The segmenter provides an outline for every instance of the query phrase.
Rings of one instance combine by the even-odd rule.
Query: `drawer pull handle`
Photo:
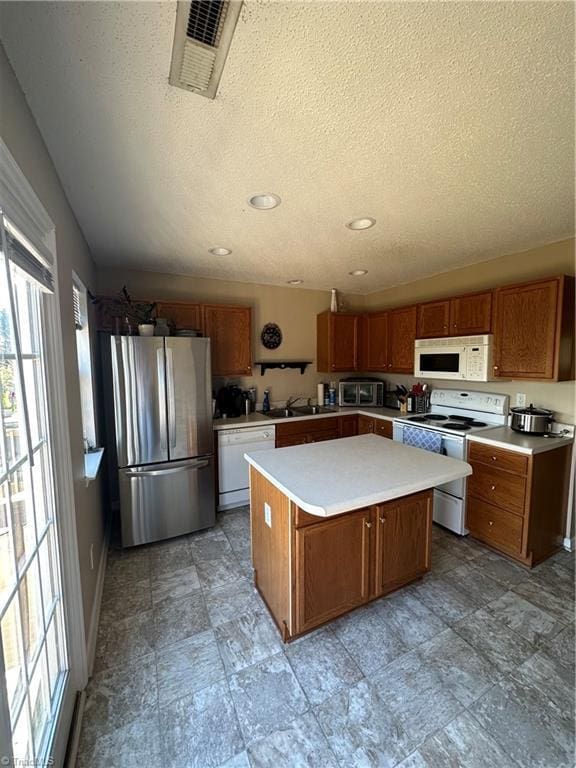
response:
[[[496,488],[496,486],[495,485],[491,485],[491,489],[493,492]]]
[[[368,521],[365,521],[365,524],[366,528],[370,529],[372,527],[372,523]]]

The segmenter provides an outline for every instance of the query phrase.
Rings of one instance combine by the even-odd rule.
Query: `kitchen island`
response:
[[[250,493],[252,556],[256,585],[286,642],[319,626],[334,618],[417,579],[430,569],[432,510],[432,487],[472,474],[468,463],[369,435],[257,452],[245,456],[250,465]]]

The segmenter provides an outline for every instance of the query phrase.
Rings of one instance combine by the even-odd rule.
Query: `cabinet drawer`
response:
[[[467,508],[466,523],[473,536],[504,551],[517,555],[521,553],[522,545],[522,538],[523,518],[474,498],[469,498],[467,502]]]
[[[528,457],[519,453],[493,447],[479,443],[471,442],[469,445],[469,460],[480,462],[520,475],[526,475],[528,468]]]
[[[482,499],[494,505],[523,515],[526,487],[526,478],[483,465],[476,462],[471,462],[473,469],[473,474],[468,480],[467,494]]]
[[[326,417],[317,419],[306,419],[290,421],[276,425],[276,435],[282,437],[299,434],[310,434],[314,432],[334,431],[338,433],[338,417]]]

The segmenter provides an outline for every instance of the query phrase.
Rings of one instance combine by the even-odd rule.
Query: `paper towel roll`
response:
[[[324,383],[319,383],[317,386],[317,401],[318,405],[322,406],[324,403]]]

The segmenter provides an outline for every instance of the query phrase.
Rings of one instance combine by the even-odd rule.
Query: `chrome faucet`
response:
[[[285,408],[288,410],[289,409],[297,402],[303,398],[299,396],[294,398],[289,398],[286,402]]]

